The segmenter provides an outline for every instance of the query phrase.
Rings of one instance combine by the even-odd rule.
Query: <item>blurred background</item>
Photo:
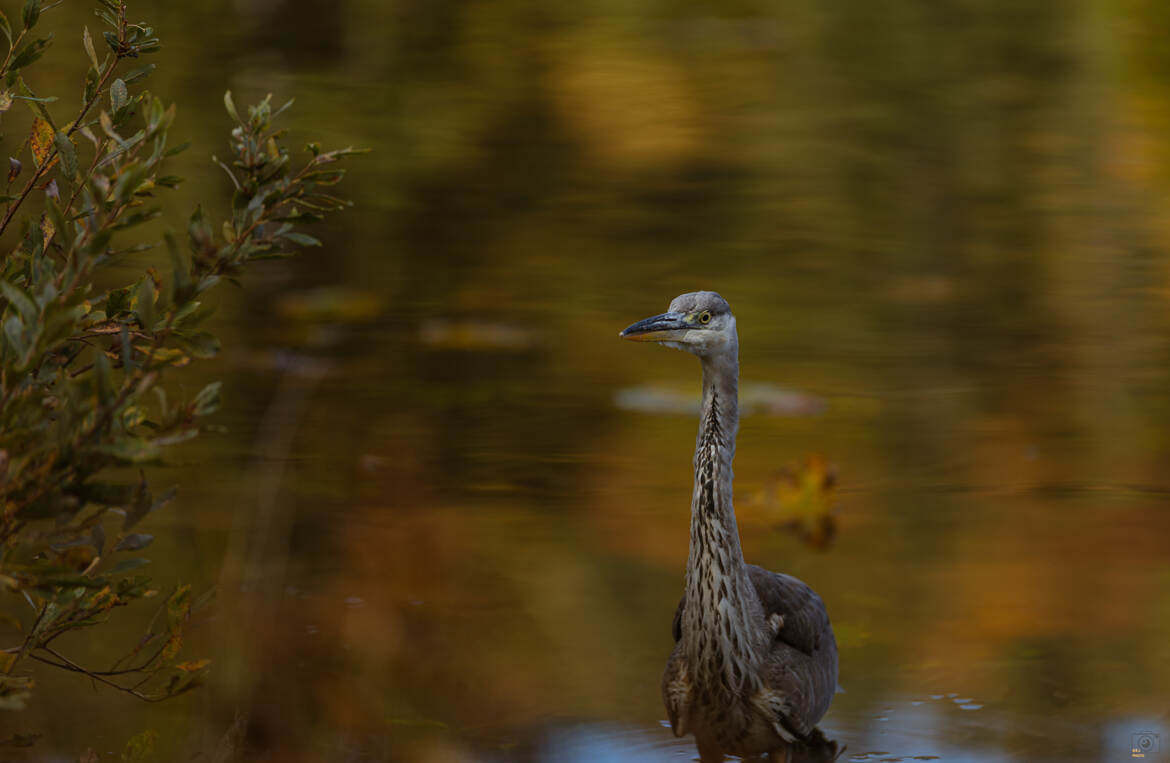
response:
[[[168,761],[691,761],[695,748],[666,730],[658,686],[685,566],[699,365],[686,354],[617,341],[618,330],[695,288],[721,291],[738,315],[746,406],[736,462],[737,506],[747,559],[804,578],[824,596],[838,635],[843,688],[822,725],[852,760],[1127,760],[1138,737],[1161,747],[1146,760],[1170,759],[1170,6],[1160,0],[770,0],[578,0],[211,0],[204,3],[133,2],[130,15],[152,23],[165,44],[147,88],[179,106],[174,136],[194,144],[173,166],[188,181],[170,198],[167,225],[181,231],[195,202],[226,209],[231,186],[209,156],[226,152],[225,88],[243,105],[268,93],[297,102],[287,119],[293,145],[368,146],[340,190],[357,205],[315,231],[325,248],[249,270],[244,289],[219,291],[216,326],[226,351],[193,375],[225,381],[220,431],[186,446],[151,482],[180,487],[178,500],[151,519],[155,580],[219,592],[191,629],[186,654],[213,659],[209,685],[173,701],[149,705],[58,672],[42,671],[34,706],[0,721],[7,732],[42,733],[34,748],[0,753],[9,760],[124,760],[132,737]],[[84,74],[81,26],[99,27],[88,1],[70,0],[43,16],[57,41],[29,83],[70,111]],[[62,646],[81,662],[117,647],[78,640]],[[128,643],[153,612],[117,612]]]

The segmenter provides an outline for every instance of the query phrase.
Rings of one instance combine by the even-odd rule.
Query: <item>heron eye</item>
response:
[[[712,317],[709,311],[703,311],[698,317],[699,322],[704,325],[709,323]]]

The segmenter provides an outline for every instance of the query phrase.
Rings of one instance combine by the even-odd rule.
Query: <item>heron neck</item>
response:
[[[703,359],[703,387],[699,429],[694,460],[694,482],[692,506],[692,534],[688,573],[693,569],[699,557],[719,552],[733,567],[743,567],[743,560],[733,505],[733,462],[738,424],[738,361],[734,351],[722,356]],[[699,528],[708,531],[695,534]]]
[[[738,365],[735,353],[720,358],[704,359],[702,408],[694,462],[695,472],[684,616],[684,637],[692,668],[707,679],[738,690],[750,681],[759,649],[758,635],[763,613],[745,566],[732,502],[733,488],[732,466],[738,422]]]

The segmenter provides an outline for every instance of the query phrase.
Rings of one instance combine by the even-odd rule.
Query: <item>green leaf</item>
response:
[[[10,47],[12,43],[12,34],[10,22],[5,14],[0,10],[0,32],[2,32],[7,40]]]
[[[189,301],[194,294],[194,290],[188,267],[179,250],[177,241],[173,233],[169,230],[164,232],[164,240],[171,259],[173,268],[172,275],[172,300],[175,305],[182,305]]]
[[[344,177],[345,173],[345,169],[335,169],[331,170],[320,170],[308,173],[302,177],[306,183],[311,182],[317,185],[335,185],[341,181]]]
[[[19,316],[13,315],[6,320],[3,327],[5,339],[17,357],[22,359],[27,348],[23,336],[23,324]]]
[[[133,309],[132,299],[133,295],[141,284],[141,281],[150,278],[146,276],[139,281],[122,288],[110,290],[106,297],[106,307],[105,311],[108,316],[112,318],[129,311]]]
[[[110,94],[112,109],[115,114],[120,111],[127,105],[129,98],[127,87],[125,82],[121,79],[116,79],[110,89]]]
[[[22,96],[21,100],[23,100],[33,113],[38,116],[50,125],[54,124],[50,114],[44,107],[43,103],[28,86],[23,77],[17,76],[17,84]]]
[[[13,72],[25,67],[33,63],[41,57],[51,42],[53,35],[50,35],[45,38],[34,40],[20,50],[11,61],[9,67],[9,72]]]
[[[109,575],[120,575],[146,565],[150,564],[150,560],[142,557],[135,557],[118,562],[109,571]]]
[[[109,360],[103,351],[98,350],[95,356],[94,365],[95,379],[99,403],[104,406],[109,404],[115,396]]]
[[[147,277],[140,282],[136,293],[135,310],[143,329],[149,331],[154,326],[154,303],[155,299],[154,284],[151,278]]]
[[[99,70],[101,67],[93,45],[93,41],[87,26],[83,28],[83,45],[94,69]]]
[[[96,450],[124,462],[141,464],[158,461],[161,454],[160,449],[157,444],[145,439],[129,437],[124,437],[114,442],[100,446]]]
[[[89,103],[95,100],[100,76],[98,69],[91,67],[87,70],[83,92],[83,103]],[[83,126],[82,131],[88,131],[87,137],[97,145],[92,132]]]
[[[39,311],[29,294],[18,286],[6,280],[0,280],[0,291],[7,300],[13,306],[26,322],[30,324],[34,323],[39,315]]]
[[[138,162],[132,162],[123,169],[115,184],[113,194],[116,201],[120,204],[126,204],[131,200],[135,192],[145,180],[148,170],[144,165]]]
[[[144,533],[132,533],[127,535],[114,547],[113,551],[135,551],[147,547],[153,541],[154,537],[152,534]]]
[[[124,370],[127,372],[133,372],[137,367],[134,358],[134,354],[130,338],[129,327],[125,324],[121,324],[119,336],[120,342],[120,352]]]
[[[79,167],[75,148],[69,138],[62,132],[57,132],[55,136],[54,140],[58,153],[61,158],[62,167],[69,178],[74,179],[78,177],[79,173]]]
[[[39,0],[26,0],[22,15],[23,25],[26,30],[31,29],[35,26],[39,18],[41,10]]]
[[[224,93],[224,105],[231,118],[238,123],[243,123],[234,104],[230,89]]]
[[[321,241],[310,235],[293,231],[289,231],[281,234],[281,238],[285,239],[301,246],[322,246]]]
[[[174,497],[176,493],[176,488],[172,487],[156,500],[152,500],[151,494],[146,488],[145,482],[141,482],[137,488],[134,503],[128,510],[123,525],[123,532],[127,532],[150,513],[169,503]]]
[[[67,244],[70,240],[72,236],[70,224],[57,203],[52,197],[46,198],[46,215],[52,226],[52,230],[56,232],[62,242]],[[47,246],[48,240],[45,241]]]
[[[201,206],[197,206],[190,219],[188,227],[189,242],[193,252],[197,255],[202,255],[214,250],[215,246],[212,237],[212,231],[202,211]]]
[[[183,152],[191,146],[191,141],[184,141],[184,142],[166,150],[163,155],[165,157],[170,157]]]
[[[126,85],[133,84],[149,76],[157,68],[155,64],[148,64],[135,69],[127,73],[122,79]]]
[[[219,394],[222,383],[217,381],[206,385],[198,394],[193,402],[195,407],[194,412],[196,416],[204,416],[213,412],[217,409],[220,402],[220,396]]]
[[[192,331],[175,329],[172,335],[176,342],[191,355],[198,358],[211,358],[218,354],[221,345],[219,339],[211,332],[204,330]]]

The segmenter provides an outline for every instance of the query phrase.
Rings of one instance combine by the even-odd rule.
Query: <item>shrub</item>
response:
[[[320,242],[297,229],[349,204],[327,192],[344,177],[337,163],[355,150],[324,151],[310,143],[304,161],[295,163],[272,124],[290,104],[274,110],[268,98],[240,114],[228,92],[224,102],[232,122],[229,161],[220,163],[236,187],[229,216],[213,225],[201,208],[191,215],[184,248],[169,232],[162,236],[170,267],[145,269],[137,280],[108,289],[112,264],[160,244],[147,238],[142,226],[161,214],[160,198],[181,179],[166,173],[167,159],[183,149],[167,141],[176,109],[137,87],[155,68],[140,59],[160,47],[149,25],[128,22],[125,2],[100,0],[96,13],[107,28],[97,43],[86,28],[81,40],[90,64],[78,113],[53,117],[54,100],[34,94],[22,74],[46,52],[51,40],[32,35],[43,9],[38,0],[27,0],[17,25],[0,13],[0,31],[9,47],[0,69],[0,115],[22,100],[34,113],[31,132],[10,162],[0,234],[17,243],[0,258],[0,584],[20,609],[18,642],[0,653],[0,708],[22,708],[32,687],[25,663],[30,659],[80,673],[148,700],[173,696],[196,685],[206,661],[178,662],[183,627],[193,605],[190,588],[181,586],[165,597],[164,617],[112,667],[102,670],[76,663],[54,643],[63,633],[102,626],[114,609],[157,594],[142,569],[152,537],[140,524],[173,496],[153,493],[143,467],[158,462],[170,447],[196,436],[219,401],[220,384],[209,384],[190,399],[172,399],[164,383],[220,350],[219,339],[204,326],[209,310],[202,298],[225,280],[237,279],[254,260],[283,256]],[[137,480],[119,479],[128,464],[139,467]]]

